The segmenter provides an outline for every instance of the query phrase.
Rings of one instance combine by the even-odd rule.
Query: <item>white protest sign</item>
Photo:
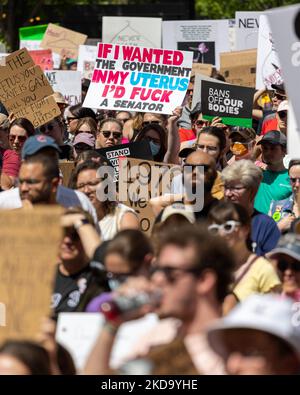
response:
[[[90,86],[83,105],[84,107],[104,109],[137,111],[170,114],[177,106],[181,106],[185,96],[189,81],[192,65],[192,53],[174,50],[164,50],[156,48],[149,48],[99,43],[95,67]]]
[[[105,321],[104,316],[100,313],[59,313],[56,334],[56,341],[66,348],[70,353],[73,358],[76,368],[80,371],[84,367],[88,357],[100,333]],[[159,318],[154,314],[148,314],[140,319],[132,321],[122,324],[116,338],[113,348],[110,363],[110,367],[114,369],[118,367],[129,357],[136,342],[151,329],[157,324]]]
[[[201,102],[202,83],[203,79],[204,81],[215,82],[222,84],[225,84],[225,82],[217,80],[213,78],[200,74],[195,74],[194,90],[192,102],[192,107],[190,108],[195,108],[196,105],[200,102]]]
[[[95,65],[95,61],[97,54],[97,46],[89,45],[80,45],[79,48],[78,56],[77,71],[81,72],[83,78],[91,79]]]
[[[161,39],[162,19],[160,18],[123,17],[102,17],[102,41],[105,43],[109,43],[123,45],[127,45],[147,47],[161,48]]]
[[[289,111],[288,122],[288,154],[295,158],[300,158],[300,99],[299,89],[300,75],[300,4],[289,7],[284,7],[268,11],[267,13],[278,52],[283,74],[285,85],[289,100],[293,107],[293,112]],[[285,29],[281,29],[283,25]]]
[[[253,49],[257,48],[258,44],[259,20],[261,13],[262,12],[249,11],[245,12],[236,12],[235,16],[236,20],[235,29],[236,27],[236,50],[240,50]]]
[[[222,52],[227,52],[230,50],[229,31],[229,24],[228,20],[216,20],[212,21],[208,20],[196,20],[192,21],[163,21],[163,48],[183,50],[186,51],[193,51],[194,57],[193,61],[197,63],[206,63],[214,65],[219,69],[219,54]]]
[[[80,103],[81,103],[81,73],[78,71],[64,71],[58,70],[56,71],[46,71],[44,72],[49,82],[53,89],[53,91],[62,93],[65,99],[70,105],[74,105]]]
[[[276,43],[274,43],[274,39],[271,31],[267,16],[261,14],[259,22],[259,33],[258,44],[257,59],[256,82],[256,89],[263,89],[267,86],[267,89],[272,89],[271,86],[273,84],[280,84],[283,82],[282,73],[282,69],[279,62],[278,55],[276,48]]]

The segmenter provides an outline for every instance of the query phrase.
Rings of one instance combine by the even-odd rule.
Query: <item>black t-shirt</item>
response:
[[[76,311],[78,306],[87,290],[93,281],[94,274],[92,269],[89,264],[83,269],[79,272],[73,275],[69,276],[63,275],[60,271],[58,265],[57,268],[54,289],[52,294],[51,307],[53,308],[55,315],[61,312],[72,312]]]

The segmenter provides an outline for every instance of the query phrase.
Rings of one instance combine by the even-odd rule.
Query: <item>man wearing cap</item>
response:
[[[275,249],[274,249],[266,256],[275,261],[276,267],[280,276],[282,281],[283,295],[287,296],[300,303],[300,234],[287,233],[281,237]]]
[[[263,179],[258,190],[255,200],[254,208],[258,211],[268,215],[270,206],[272,200],[282,200],[288,198],[292,193],[288,172],[284,165],[283,160],[286,153],[287,137],[279,131],[275,130],[267,133],[257,144],[262,146],[262,160],[267,165],[265,170],[263,172]]]
[[[210,346],[216,353],[222,357],[226,365],[226,369],[229,374],[240,375],[288,375],[299,374],[300,368],[300,331],[299,314],[293,305],[292,299],[281,299],[277,296],[268,294],[270,295],[253,295],[233,309],[228,315],[212,325],[208,332],[208,342]]]
[[[44,135],[36,135],[27,139],[22,150],[22,158],[23,162],[20,170],[19,177],[21,178],[20,187],[8,190],[0,193],[0,209],[13,209],[22,207],[25,200],[29,200],[32,204],[41,203],[49,204],[55,202],[65,207],[81,207],[92,215],[95,223],[98,226],[97,216],[94,208],[87,197],[82,193],[65,187],[59,184],[59,171],[58,156],[60,149],[52,138]],[[48,169],[49,167],[49,176],[47,173]]]

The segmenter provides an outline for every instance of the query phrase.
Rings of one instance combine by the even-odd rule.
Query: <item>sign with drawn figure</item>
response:
[[[236,23],[235,22],[236,36],[236,49],[237,51],[249,49],[253,49],[257,48],[258,44],[259,20],[260,15],[262,14],[261,12],[251,11],[239,12],[239,11],[235,13],[235,17]]]
[[[263,88],[272,89],[271,84],[279,84],[283,83],[282,68],[279,61],[278,54],[276,47],[276,43],[273,36],[269,23],[267,15],[261,15],[259,22],[259,29],[258,46],[257,59],[256,82],[256,89],[265,89]]]
[[[193,52],[193,62],[200,63],[206,63],[214,65],[219,69],[219,52],[227,52],[230,50],[229,35],[229,25],[228,20],[216,20],[212,21],[208,20],[196,20],[194,21],[163,21],[163,48],[174,49]]]
[[[50,49],[44,50],[39,49],[41,50],[35,50],[29,51],[31,57],[36,65],[40,66],[42,70],[53,70],[54,65],[53,63],[52,52]]]
[[[99,43],[95,67],[90,85],[83,106],[92,108],[148,112],[167,114],[172,114],[173,110],[182,104],[188,87],[192,64],[192,53],[175,50],[164,50],[157,48],[149,48]]]
[[[276,42],[276,46],[283,72],[283,77],[290,104],[288,119],[288,153],[294,158],[300,159],[300,96],[299,92],[300,70],[300,5],[294,5],[296,6],[284,7],[268,11],[267,13],[274,38]],[[280,28],[284,23],[284,29]],[[290,111],[292,106],[293,112]]]
[[[160,18],[125,17],[102,17],[102,41],[105,43],[136,46],[161,48],[161,39],[162,19]]]
[[[92,45],[80,45],[79,48],[78,56],[77,71],[81,72],[83,78],[92,79],[92,76],[95,65],[95,60],[97,56],[97,44],[96,46]]]

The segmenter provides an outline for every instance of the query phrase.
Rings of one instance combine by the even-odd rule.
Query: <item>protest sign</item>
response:
[[[282,72],[282,68],[279,61],[278,56],[276,45],[270,27],[267,15],[261,15],[259,22],[259,29],[258,46],[257,59],[256,82],[256,89],[265,89],[263,88],[272,89],[271,84],[281,84],[283,81]]]
[[[235,22],[236,34],[236,50],[238,51],[257,48],[258,44],[259,19],[261,12],[251,11],[242,11],[244,12],[237,11],[235,14],[235,18],[236,24]]]
[[[192,108],[195,108],[196,105],[201,102],[201,96],[202,80],[214,82],[217,82],[221,84],[225,82],[221,81],[211,78],[201,74],[196,74],[195,76],[194,89],[192,101]]]
[[[152,160],[152,156],[150,146],[147,140],[125,144],[113,146],[112,147],[96,149],[100,154],[110,162],[114,169],[114,173],[115,181],[119,180],[118,179],[119,169],[119,159],[121,158],[128,157],[144,159],[148,159]]]
[[[36,65],[40,66],[43,71],[48,70],[53,70],[54,65],[53,63],[52,52],[49,48],[48,50],[35,50],[29,51],[29,53],[33,60]]]
[[[60,115],[60,111],[52,96],[53,91],[40,67],[35,65],[27,50],[21,49],[11,54],[6,57],[6,66],[0,68],[0,98],[9,113],[13,113],[16,118],[20,117],[24,117],[28,119],[37,127],[47,122],[56,116]]]
[[[141,230],[150,234],[154,223],[155,217],[149,202],[150,199],[161,195],[171,193],[171,186],[172,180],[176,175],[181,174],[181,170],[180,166],[145,160],[127,158],[120,161],[119,186],[119,201],[134,209],[137,212],[140,223]]]
[[[62,57],[65,56],[69,58],[77,59],[78,55],[78,46],[84,44],[86,40],[87,35],[79,33],[75,31],[58,26],[50,23],[47,28],[42,41],[39,47],[46,49],[52,49],[52,51],[61,55]]]
[[[77,71],[80,71],[83,78],[92,79],[92,76],[95,65],[95,60],[97,56],[97,46],[85,45],[80,45],[79,47],[78,60],[77,67]]]
[[[213,67],[211,64],[193,63],[192,65],[192,69],[191,76],[199,73],[200,74],[205,75],[209,77],[211,77],[212,73]]]
[[[8,55],[7,53],[0,53],[0,66],[5,66],[6,62],[5,60]]]
[[[0,302],[5,305],[6,315],[6,326],[0,326],[0,343],[6,339],[18,338],[19,339],[34,338],[40,330],[41,319],[50,313],[51,292],[56,268],[58,247],[61,239],[60,217],[62,210],[59,206],[36,207],[31,210],[22,209],[10,211],[2,211],[0,218],[0,246],[1,250],[0,261]]]
[[[201,103],[202,113],[205,119],[209,119],[210,120],[215,117],[221,117],[224,124],[229,125],[233,125],[247,127],[252,127],[252,111],[253,97],[255,90],[251,88],[243,87],[227,84],[219,84],[218,82],[204,81],[203,79],[201,90]]]
[[[102,42],[107,43],[144,47],[148,47],[161,48],[161,41],[162,19],[160,18],[127,17],[108,17],[104,16],[102,19]]]
[[[288,151],[292,156],[294,158],[300,158],[299,144],[300,140],[299,134],[300,126],[300,96],[299,92],[300,70],[300,5],[296,5],[289,7],[284,7],[268,11],[267,13],[277,49],[280,62],[282,66],[283,77],[289,100],[289,101],[293,108],[293,114],[296,118],[290,124],[290,112],[289,110],[288,121],[289,125],[288,130]],[[284,29],[282,29],[282,24],[284,24]]]
[[[300,145],[300,123],[296,121],[296,114],[293,108],[293,104],[291,102],[289,105],[288,122],[287,143],[287,152],[290,157],[294,159],[300,159],[300,153],[299,149]],[[299,108],[299,104],[300,103],[296,104],[296,108]],[[300,195],[299,193],[299,197],[300,199]]]
[[[196,20],[194,21],[163,21],[163,48],[183,50],[186,51],[193,51],[193,61],[197,63],[207,63],[216,66],[219,70],[219,52],[227,52],[230,50],[229,39],[229,31],[228,20]]]
[[[238,51],[234,51],[227,53],[220,53],[220,62],[221,66],[220,70],[221,74],[225,77],[226,81],[231,84],[251,87],[255,87],[256,79],[256,68],[257,50],[256,49],[252,50]]]
[[[95,67],[90,85],[83,106],[91,108],[122,110],[171,114],[174,109],[182,104],[188,86],[192,64],[192,53],[179,51],[116,45],[99,43]]]
[[[60,92],[64,97],[66,101],[69,105],[73,105],[81,103],[81,73],[78,71],[68,71],[57,70],[53,71],[45,71],[45,74],[51,86],[55,92]]]
[[[67,187],[69,186],[69,182],[72,174],[75,167],[75,162],[73,161],[67,161],[63,160],[65,161],[59,161],[59,167],[63,176],[63,185]]]
[[[39,50],[40,48],[40,44],[44,36],[46,30],[48,26],[48,24],[44,24],[46,25],[40,25],[24,27],[19,28],[19,36],[20,44],[19,48],[25,48],[29,50]]]

